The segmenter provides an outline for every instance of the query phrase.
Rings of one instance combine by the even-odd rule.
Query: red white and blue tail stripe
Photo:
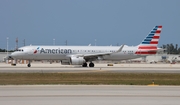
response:
[[[147,55],[152,54],[156,54],[157,51],[157,47],[159,40],[162,27],[163,26],[155,26],[147,36],[142,42],[139,46],[138,44],[138,51],[137,49],[136,54],[149,54]]]

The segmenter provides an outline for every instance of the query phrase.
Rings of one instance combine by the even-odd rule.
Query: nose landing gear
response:
[[[27,67],[31,67],[31,61],[29,59],[29,64],[28,62]]]
[[[27,67],[31,67],[31,65],[32,64],[28,63]]]

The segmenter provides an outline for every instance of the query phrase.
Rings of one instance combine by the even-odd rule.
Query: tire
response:
[[[87,67],[87,63],[83,63],[82,67]]]
[[[26,65],[29,67],[31,67],[31,64]]]
[[[90,67],[94,67],[94,63],[90,63],[89,66]]]

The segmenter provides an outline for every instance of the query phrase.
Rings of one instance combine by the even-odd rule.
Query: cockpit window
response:
[[[14,50],[16,51],[23,52],[23,49],[16,49],[18,50]]]

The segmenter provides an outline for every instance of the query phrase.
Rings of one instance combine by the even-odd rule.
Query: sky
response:
[[[15,41],[18,37],[18,47],[25,46],[23,41],[25,38],[25,45],[53,45],[55,42],[55,45],[65,45],[66,41],[68,45],[89,45],[106,46],[113,45],[115,46],[124,44],[132,46],[138,45],[147,35],[151,31],[154,26],[159,25],[163,26],[159,44],[158,46],[162,46],[162,44],[167,44],[171,43],[180,45],[180,0],[0,0],[0,48],[7,49],[7,40],[8,42],[8,46],[11,50],[15,49],[16,44]]]

